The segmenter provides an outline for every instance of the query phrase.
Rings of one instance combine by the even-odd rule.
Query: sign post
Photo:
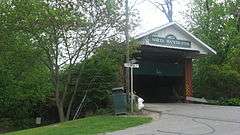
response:
[[[124,67],[129,68],[130,68],[131,75],[130,78],[131,78],[130,81],[131,79],[130,84],[131,98],[131,111],[133,114],[133,107],[134,109],[133,103],[134,99],[133,94],[134,96],[133,89],[134,89],[133,86],[134,86],[133,83],[133,69],[135,68],[139,68],[139,64],[128,63],[124,63]]]

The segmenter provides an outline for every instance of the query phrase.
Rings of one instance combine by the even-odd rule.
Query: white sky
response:
[[[135,4],[135,9],[137,9],[139,13],[140,19],[141,20],[138,27],[136,29],[133,33],[136,34],[138,34],[162,25],[167,23],[168,22],[164,14],[160,12],[160,10],[156,8],[156,7],[146,0],[137,0],[136,5]],[[183,25],[184,25],[186,20],[184,18],[183,12],[186,12],[188,8],[188,4],[193,0],[175,0],[173,3],[173,20]],[[131,6],[136,0],[129,0],[130,4],[128,5]],[[160,2],[165,0],[154,0]]]

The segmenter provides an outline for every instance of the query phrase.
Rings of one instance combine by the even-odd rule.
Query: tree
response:
[[[46,68],[44,64],[39,62],[39,59],[42,55],[42,53],[32,45],[31,34],[36,30],[28,28],[25,22],[29,22],[31,19],[31,17],[27,15],[27,12],[34,12],[37,5],[34,3],[31,5],[26,4],[26,1],[18,1],[16,0],[11,3],[8,1],[1,1],[0,8],[0,75],[0,118],[7,118],[9,122],[13,122],[12,124],[18,128],[30,125],[33,121],[29,122],[28,119],[31,119],[41,115],[40,108],[44,106],[48,100],[48,98],[51,93],[52,85],[48,82],[50,81],[48,69]]]
[[[3,47],[8,47],[11,43],[14,45],[18,44],[18,41],[27,41],[26,47],[31,48],[35,51],[34,55],[37,57],[36,61],[45,64],[49,71],[54,93],[52,97],[56,104],[58,111],[60,121],[65,121],[69,119],[78,84],[78,80],[81,76],[80,74],[75,84],[75,89],[69,89],[69,84],[71,81],[71,73],[72,69],[76,63],[81,63],[90,57],[97,47],[98,48],[102,41],[114,38],[121,32],[122,26],[121,2],[117,1],[85,1],[79,0],[75,1],[55,0],[14,0],[10,1],[6,0],[7,1],[1,1],[2,10],[1,14],[2,18],[1,22],[5,25],[2,28],[10,29],[7,31],[0,34],[6,41]],[[15,30],[11,33],[7,33],[11,30]],[[11,17],[6,19],[6,15]],[[12,38],[17,40],[9,40]],[[15,23],[9,23],[10,21]]]
[[[214,99],[218,99],[222,97],[227,98],[231,98],[240,96],[240,87],[239,80],[240,78],[239,69],[235,67],[238,65],[239,58],[240,42],[240,34],[238,30],[238,14],[237,16],[239,2],[237,1],[225,0],[227,1],[220,2],[216,0],[195,0],[192,6],[192,10],[191,15],[188,16],[191,18],[190,26],[193,33],[217,51],[217,55],[214,55],[206,58],[202,58],[194,61],[194,90],[198,96],[204,96],[208,98]]]
[[[73,1],[48,1],[47,5],[44,9],[43,16],[47,20],[42,27],[46,27],[39,33],[34,36],[34,41],[36,41],[36,46],[41,49],[46,57],[41,60],[47,65],[47,66],[51,74],[52,83],[54,87],[54,99],[56,103],[58,110],[59,117],[60,121],[64,121],[69,120],[72,109],[72,105],[76,95],[79,81],[81,74],[76,78],[74,90],[69,88],[69,84],[71,81],[72,72],[73,68],[76,63],[80,63],[88,59],[103,40],[109,39],[115,36],[121,27],[121,21],[122,17],[120,13],[120,8],[121,4],[117,2],[109,4],[108,1],[83,1],[79,0],[75,2]]]
[[[157,1],[147,0],[154,5],[158,9],[165,15],[169,22],[172,22],[173,20],[173,0],[164,0],[164,1],[163,3],[158,1]]]

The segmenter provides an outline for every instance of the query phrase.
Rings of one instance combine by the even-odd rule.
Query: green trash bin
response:
[[[117,88],[113,88],[112,91],[113,102],[115,114],[126,114],[127,112],[127,97],[125,92],[124,94],[124,89],[123,87],[119,87]]]

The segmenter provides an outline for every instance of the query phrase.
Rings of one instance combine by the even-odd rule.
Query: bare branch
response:
[[[148,2],[150,2],[152,4],[163,13],[164,13],[170,23],[171,22],[173,21],[173,6],[172,4],[173,0],[164,0],[164,3],[156,2],[151,1],[153,0],[148,0]]]

